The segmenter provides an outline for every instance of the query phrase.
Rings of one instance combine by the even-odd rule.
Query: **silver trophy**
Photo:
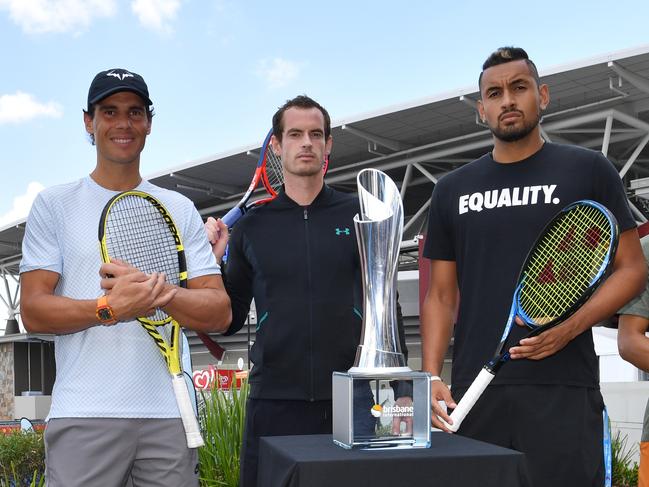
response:
[[[429,447],[431,430],[430,377],[428,373],[414,371],[408,367],[400,348],[397,325],[396,300],[399,249],[403,230],[403,206],[399,191],[394,182],[384,173],[375,169],[365,169],[356,176],[361,213],[353,218],[361,261],[364,295],[362,336],[353,367],[345,373],[333,372],[333,442],[345,448],[408,447]]]

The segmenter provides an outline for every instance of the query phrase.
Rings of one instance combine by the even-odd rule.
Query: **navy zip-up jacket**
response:
[[[244,326],[253,296],[256,304],[257,320],[256,340],[251,350],[250,397],[268,399],[331,400],[332,371],[347,371],[353,364],[362,328],[362,286],[360,261],[352,217],[360,212],[357,195],[342,193],[325,185],[310,206],[300,206],[282,192],[272,201],[247,213],[232,230],[225,274],[227,290],[232,302],[233,320],[227,334],[233,334]],[[402,346],[406,344],[401,327]]]

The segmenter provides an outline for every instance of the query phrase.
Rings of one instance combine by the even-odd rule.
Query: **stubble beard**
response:
[[[317,165],[313,164],[314,165],[301,166],[289,168],[287,172],[295,176],[302,177],[311,177],[318,174],[322,169],[324,162]]]
[[[494,127],[489,127],[494,137],[504,142],[510,143],[518,141],[528,136],[538,125],[540,121],[540,113],[535,118],[527,123],[524,123],[522,127],[518,128],[513,127],[502,129],[497,125]]]

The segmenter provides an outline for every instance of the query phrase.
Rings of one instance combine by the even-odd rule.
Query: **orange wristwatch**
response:
[[[96,316],[102,324],[114,324],[118,320],[116,320],[112,309],[108,303],[108,295],[104,295],[99,297],[97,301]]]

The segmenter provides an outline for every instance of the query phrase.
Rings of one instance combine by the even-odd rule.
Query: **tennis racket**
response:
[[[616,218],[601,204],[588,200],[582,200],[571,204],[560,211],[546,226],[531,249],[519,274],[508,319],[500,342],[493,357],[483,368],[450,416],[453,421],[453,425],[445,425],[452,431],[456,431],[481,395],[500,369],[510,358],[506,345],[517,315],[531,330],[527,337],[535,336],[565,321],[583,305],[605,279],[614,260],[618,239],[618,228]]]
[[[271,129],[267,134],[263,142],[257,165],[248,189],[237,205],[226,213],[221,220],[230,228],[251,208],[262,205],[274,199],[281,189],[284,182],[281,157],[275,154],[272,148],[271,141],[273,130]],[[197,332],[197,336],[201,339],[212,355],[219,360],[223,358],[224,349],[206,333]],[[249,203],[247,203],[261,181],[268,195]],[[326,174],[328,168],[329,158],[327,154],[323,163],[323,173]],[[223,259],[227,260],[227,252]]]
[[[222,217],[222,221],[230,228],[250,209],[255,206],[263,204],[275,198],[280,190],[284,181],[282,170],[281,158],[275,154],[270,143],[273,132],[272,128],[265,137],[253,176],[249,186],[246,192],[237,205]],[[266,196],[251,203],[247,203],[261,181],[267,192]]]
[[[144,192],[134,190],[121,193],[112,198],[106,205],[101,216],[99,226],[99,237],[102,261],[107,263],[114,259],[121,259],[145,273],[164,272],[169,283],[186,288],[187,272],[183,245],[177,228],[171,216],[162,204],[152,196]],[[154,315],[136,318],[153,340],[164,358],[172,378],[173,389],[185,431],[188,448],[196,448],[204,445],[184,378],[181,362],[181,351],[180,326],[176,320],[162,309],[156,308]]]
[[[264,204],[274,199],[281,189],[284,182],[284,176],[282,170],[282,162],[280,156],[276,155],[272,149],[271,140],[273,133],[272,128],[265,137],[254,173],[250,184],[246,192],[237,205],[222,217],[222,221],[230,228],[251,208]],[[250,198],[258,186],[260,181],[266,190],[267,195],[259,199],[249,203]],[[326,157],[323,166],[323,171],[325,175],[328,167],[328,157]]]

